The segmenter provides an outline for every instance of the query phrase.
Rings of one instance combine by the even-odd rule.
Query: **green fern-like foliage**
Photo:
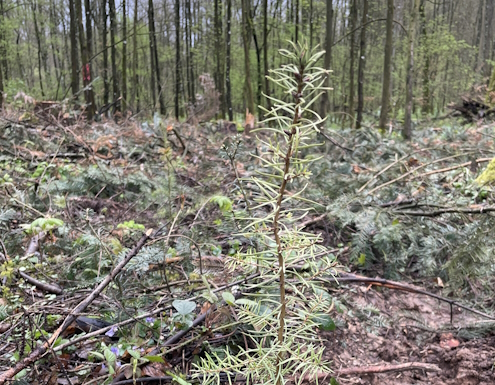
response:
[[[302,230],[297,224],[316,203],[305,198],[305,191],[312,176],[309,166],[318,158],[311,155],[310,151],[315,145],[318,126],[324,120],[311,108],[322,92],[326,92],[323,86],[327,71],[314,66],[323,52],[312,54],[304,44],[293,46],[293,51],[279,51],[290,63],[270,72],[269,79],[284,90],[294,101],[287,102],[270,97],[273,106],[271,110],[266,110],[266,136],[257,139],[262,150],[257,157],[262,165],[248,181],[258,188],[254,200],[250,205],[250,217],[240,219],[243,237],[256,240],[256,246],[244,252],[239,251],[231,260],[231,268],[241,268],[245,271],[260,271],[263,281],[250,289],[255,293],[254,298],[241,298],[235,302],[240,319],[249,326],[244,329],[256,346],[236,353],[227,349],[222,355],[210,351],[195,370],[203,376],[203,384],[220,383],[221,373],[242,374],[248,378],[248,383],[283,384],[289,379],[300,378],[304,375],[311,377],[322,371],[329,371],[328,363],[322,360],[323,348],[317,344],[316,328],[328,328],[333,322],[327,313],[333,299],[310,277],[320,274],[330,274],[336,265],[336,261],[321,244],[320,236]]]

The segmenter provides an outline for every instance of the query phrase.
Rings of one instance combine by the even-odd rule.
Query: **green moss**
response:
[[[490,162],[484,171],[476,178],[475,182],[480,185],[493,184],[495,184],[495,158],[490,161]]]

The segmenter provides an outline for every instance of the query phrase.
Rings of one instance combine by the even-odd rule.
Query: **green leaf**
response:
[[[132,350],[127,349],[127,351],[133,358],[138,359],[142,356],[141,355],[140,352],[130,349]]]
[[[171,372],[167,372],[167,374],[171,376],[173,379],[175,381],[181,385],[192,385],[191,383],[185,380],[179,376]]]
[[[104,355],[100,353],[95,351],[91,351],[90,354],[91,355],[103,361],[104,359],[105,361],[105,357]]]
[[[223,292],[222,295],[223,298],[228,305],[233,306],[235,303],[235,298],[233,294],[229,292]]]
[[[141,358],[148,360],[150,362],[154,362],[165,363],[165,360],[160,356],[144,356]]]
[[[107,347],[104,351],[104,356],[106,361],[111,365],[116,362],[116,355],[108,348]]]
[[[339,385],[338,381],[333,377],[330,379],[330,385]]]
[[[313,319],[318,325],[319,329],[325,331],[333,331],[337,328],[333,320],[329,315],[325,314],[317,314]]]
[[[358,259],[358,264],[362,266],[365,264],[366,260],[366,255],[363,253],[361,253]]]
[[[184,315],[190,314],[191,313],[195,310],[196,306],[194,302],[186,300],[174,300],[172,304],[179,314]]]

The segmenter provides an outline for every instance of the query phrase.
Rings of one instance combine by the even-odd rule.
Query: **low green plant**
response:
[[[303,196],[312,174],[307,167],[318,158],[306,154],[314,147],[319,126],[324,120],[311,108],[322,93],[327,91],[323,86],[328,71],[314,66],[324,52],[312,53],[305,44],[293,45],[293,51],[283,50],[279,51],[290,63],[270,72],[269,79],[284,90],[285,94],[292,98],[292,103],[270,97],[273,106],[271,110],[266,110],[266,136],[258,139],[261,154],[256,155],[262,165],[248,182],[257,187],[258,193],[248,208],[250,216],[239,221],[244,225],[240,235],[249,239],[256,239],[257,247],[239,250],[232,256],[230,265],[232,269],[240,267],[246,272],[260,271],[262,281],[252,288],[256,293],[253,298],[245,297],[236,300],[233,295],[223,295],[224,300],[231,306],[235,306],[240,320],[246,324],[245,333],[252,342],[251,346],[233,351],[228,347],[221,353],[214,351],[207,352],[196,367],[197,374],[203,376],[203,384],[221,383],[221,374],[231,376],[239,374],[245,376],[247,383],[282,384],[289,380],[315,379],[317,374],[330,371],[328,362],[323,361],[323,347],[318,344],[317,329],[333,330],[335,324],[328,313],[332,306],[332,299],[314,277],[332,274],[336,265],[335,258],[323,247],[319,236],[304,231],[297,223],[312,209],[303,204],[318,205]]]

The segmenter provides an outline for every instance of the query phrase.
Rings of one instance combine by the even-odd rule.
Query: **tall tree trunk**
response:
[[[354,109],[355,87],[354,81],[355,63],[355,30],[357,23],[357,7],[356,0],[352,0],[350,12],[350,28],[351,32],[350,37],[350,61],[349,84],[349,112],[351,120],[351,127],[355,127],[354,113],[355,113]]]
[[[38,67],[38,74],[40,87],[42,96],[45,97],[44,89],[43,85],[42,76],[42,56],[41,37],[41,33],[38,25],[37,18],[36,2],[35,3],[35,0],[31,3],[31,6],[33,17],[37,45]]]
[[[419,14],[421,21],[421,36],[422,34],[421,42],[423,49],[424,56],[423,77],[423,81],[422,85],[423,89],[422,112],[426,115],[431,112],[430,93],[430,85],[429,81],[430,73],[430,56],[428,43],[426,19],[425,8],[425,1],[423,0],[420,3]]]
[[[233,121],[233,115],[231,95],[231,81],[230,77],[231,55],[231,34],[232,4],[232,0],[227,0],[227,18],[226,41],[226,105],[228,112],[229,121]]]
[[[82,73],[83,75],[83,85],[85,88],[84,94],[85,94],[86,106],[87,118],[89,122],[93,119],[94,103],[93,92],[89,85],[91,81],[90,74],[90,69],[87,42],[85,36],[83,22],[82,5],[81,0],[75,0],[75,9],[77,16],[78,31],[79,37],[79,42],[81,50]]]
[[[261,48],[258,43],[257,35],[255,29],[256,28],[252,28],[253,39],[255,46],[257,61],[257,86],[256,101],[258,113],[258,118],[261,122],[262,119],[261,114],[261,110],[260,105],[261,107],[262,90],[263,86],[261,64]]]
[[[486,17],[485,18],[486,10],[486,0],[480,0],[480,10],[481,14],[479,22],[479,43],[478,48],[477,69],[476,67],[477,72],[481,72],[483,70],[484,60],[485,33],[485,29]]]
[[[154,57],[154,65],[158,94],[159,108],[160,114],[165,115],[166,113],[163,90],[162,89],[160,68],[158,56],[158,50],[156,32],[155,26],[154,9],[152,0],[149,0],[150,9],[151,17],[150,15],[151,22],[149,27],[152,31],[153,48],[152,57],[152,61]]]
[[[357,115],[356,128],[361,128],[363,116],[364,100],[364,71],[366,60],[366,28],[368,9],[368,0],[363,0],[363,7],[362,24],[360,36],[360,52],[358,72],[358,100]]]
[[[266,108],[271,111],[270,89],[270,83],[268,79],[269,72],[268,55],[268,0],[263,0],[263,55],[264,77],[264,90],[266,97]]]
[[[390,95],[391,68],[392,56],[393,23],[394,5],[394,0],[387,0],[387,9],[386,32],[386,36],[384,60],[383,82],[382,91],[380,118],[379,126],[381,129],[385,129],[388,119]]]
[[[295,5],[295,38],[294,40],[296,44],[298,43],[299,27],[299,0],[296,0]],[[327,0],[327,4],[328,2],[328,0]],[[328,7],[328,4],[327,5]]]
[[[403,136],[405,140],[410,140],[412,135],[412,115],[413,93],[413,79],[414,57],[414,39],[416,31],[416,23],[417,15],[419,10],[420,0],[414,0],[409,30],[409,48],[408,53],[409,55],[407,63],[406,80],[406,93],[405,118],[403,132]]]
[[[122,111],[125,112],[127,108],[127,19],[126,4],[126,0],[122,0],[122,37],[123,41],[122,52],[122,104]]]
[[[150,75],[150,86],[152,102],[153,108],[152,106],[153,111],[156,111],[156,98],[155,75],[155,69],[154,46],[154,19],[153,0],[148,0],[148,23],[149,35],[150,57],[150,64],[151,68]]]
[[[138,0],[134,0],[134,7],[133,30],[133,52],[132,75],[132,88],[131,103],[133,108],[137,111],[139,110],[139,103],[138,86],[139,84],[137,72],[138,55],[137,44],[137,34],[138,12]]]
[[[254,103],[250,72],[250,54],[249,56],[250,46],[251,27],[250,18],[250,0],[241,0],[242,8],[242,34],[244,50],[245,83],[244,85],[246,100],[247,107],[250,113],[254,113]]]
[[[4,102],[4,88],[3,75],[2,60],[0,60],[0,111],[3,110]],[[0,24],[0,28],[4,27],[3,26],[1,22]],[[0,15],[0,21],[2,20]]]
[[[5,36],[6,30],[5,20],[6,16],[4,13],[4,0],[0,0],[0,13],[1,11],[0,20],[1,24],[0,35],[0,59],[2,63],[4,79],[4,83],[8,80],[9,76],[7,56],[7,48]]]
[[[106,8],[107,0],[101,0],[101,10],[100,10],[102,21],[101,20],[102,26],[102,35],[103,57],[103,62],[102,75],[104,88],[103,97],[103,104],[108,106],[109,102],[110,87],[108,79],[108,57],[107,36],[108,32],[107,31],[107,10]]]
[[[115,103],[120,96],[118,85],[118,80],[117,59],[116,46],[117,24],[116,15],[115,0],[109,0],[109,7],[110,29],[111,58],[112,82],[112,102]],[[119,110],[117,102],[114,107]]]
[[[75,11],[75,7],[74,0],[69,0],[69,4],[70,22],[69,26],[70,42],[71,71],[71,87],[73,98],[77,99],[78,92],[79,92],[78,66],[77,27],[77,21]]]
[[[313,0],[310,0],[309,3],[309,45],[310,51],[313,47]]]
[[[215,45],[216,65],[214,77],[215,83],[216,88],[220,94],[220,118],[223,119],[225,118],[226,110],[226,99],[224,87],[224,80],[225,82],[224,72],[225,64],[223,58],[224,51],[222,41],[222,14],[221,10],[222,4],[222,0],[214,0],[214,19],[215,41]]]
[[[333,34],[333,0],[326,0],[326,22],[325,45],[324,69],[330,70],[331,58],[332,54]],[[322,95],[321,100],[320,113],[321,117],[325,118],[329,110],[329,90],[325,90]],[[330,87],[330,76],[328,73],[325,80],[325,87]]]
[[[185,0],[185,4],[186,36],[186,70],[188,82],[188,88],[189,102],[193,104],[195,103],[195,96],[194,77],[192,43],[192,38],[191,27],[192,23],[191,6],[190,0]]]
[[[179,121],[180,111],[179,100],[181,81],[180,82],[181,72],[180,49],[180,0],[175,0],[175,18],[176,40],[175,42],[176,46],[176,55],[175,59],[176,69],[175,78],[176,76],[175,83],[175,118]]]
[[[91,84],[92,80],[92,72],[90,59],[92,55],[92,21],[90,4],[90,0],[85,0],[85,9],[86,31],[86,61],[82,63],[85,64],[85,72],[83,69],[83,73],[86,77],[85,87],[89,87],[89,89],[85,91],[86,98],[88,106],[88,120],[92,119],[96,111],[96,107],[93,88]]]

